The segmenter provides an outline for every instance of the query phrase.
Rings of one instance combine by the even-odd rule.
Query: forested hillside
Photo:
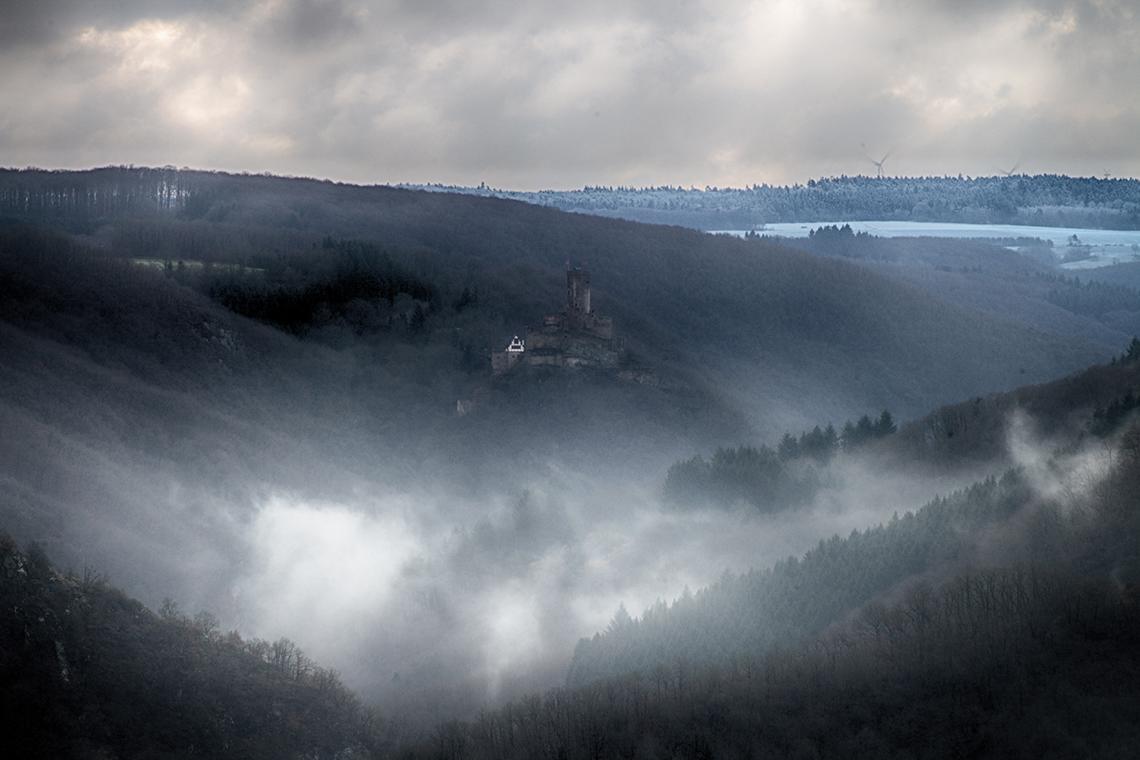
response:
[[[568,688],[516,703],[467,723],[453,723],[416,751],[419,757],[884,757],[948,757],[1125,756],[1136,746],[1140,638],[1137,489],[1140,485],[1140,430],[1134,427],[1115,442],[1116,454],[1108,471],[1059,495],[1039,491],[1020,471],[979,485],[871,531],[825,542],[800,560],[792,559],[766,572],[735,577],[632,618],[622,609],[605,632],[582,642],[570,671]]]
[[[832,424],[755,445],[725,447],[676,462],[666,471],[661,490],[666,503],[679,510],[738,509],[765,514],[789,510],[811,510],[831,496],[845,493],[868,472],[903,474],[951,484],[959,477],[996,475],[1022,461],[1025,441],[1039,438],[1069,446],[1102,445],[1131,420],[1134,410],[1140,407],[1140,339],[1134,338],[1124,351],[1107,363],[1051,382],[979,397],[937,409],[898,427],[887,410],[874,420],[868,414],[837,429]]]
[[[867,415],[845,423],[840,432],[830,423],[824,428],[817,426],[796,436],[786,432],[776,447],[743,445],[733,448],[719,447],[707,460],[700,454],[671,466],[665,476],[664,497],[669,504],[684,508],[707,505],[728,508],[746,505],[761,512],[770,512],[799,507],[810,502],[829,478],[826,468],[838,454],[853,455],[871,443],[896,433],[897,427],[890,412],[885,409],[875,422]]]
[[[434,741],[422,743],[407,756],[429,758],[559,757],[570,758],[757,757],[848,758],[946,758],[1127,757],[1137,745],[1140,698],[1136,598],[1107,583],[1026,567],[965,575],[937,589],[920,587],[898,602],[870,608],[859,619],[810,646],[795,647],[756,660],[742,659],[717,667],[691,667],[683,661],[521,701],[472,722],[443,725]]]
[[[329,758],[364,757],[381,750],[379,719],[342,685],[336,673],[316,665],[288,639],[268,642],[224,632],[209,612],[189,618],[168,602],[157,614],[108,584],[90,569],[82,577],[57,571],[37,543],[22,553],[7,534],[0,533],[0,650],[0,709],[5,727],[0,743],[5,756],[27,758],[104,757]]]
[[[1121,285],[1135,290],[1140,288],[1140,262],[1128,262],[1082,271],[1079,276],[1081,280],[1102,282],[1115,285]]]
[[[1140,331],[1140,292],[1125,274],[1128,264],[1076,272],[1060,270],[1050,249],[1039,241],[959,241],[931,238],[878,238],[864,234],[855,234],[848,227],[821,231],[807,238],[785,241],[790,245],[821,255],[852,261],[885,276],[922,289],[933,297],[1049,332],[1099,343],[1109,338],[1118,346]],[[1014,244],[1018,251],[1011,250],[1005,246]]]
[[[901,427],[898,433],[874,448],[885,457],[878,465],[885,467],[908,467],[918,465],[945,470],[987,463],[1009,462],[1011,446],[1010,422],[1019,414],[1032,435],[1052,440],[1079,442],[1107,438],[1126,423],[1140,389],[1140,342],[1135,337],[1124,351],[1109,362],[1052,382],[990,395],[942,407]]]
[[[625,187],[586,187],[580,190],[527,192],[480,187],[425,186],[429,189],[515,199],[565,210],[660,224],[673,224],[711,230],[748,229],[768,223],[856,220],[900,220],[1133,229],[1140,228],[1140,180],[1022,174],[1011,176],[967,177],[887,177],[851,176],[827,177],[789,186],[755,185],[743,188]]]
[[[596,629],[625,593],[643,599],[712,581],[723,567],[763,567],[843,525],[845,532],[891,513],[882,503],[830,515],[772,508],[773,522],[741,522],[730,512],[662,508],[659,491],[669,465],[724,448],[724,464],[760,462],[785,431],[805,431],[795,466],[814,467],[817,438],[843,421],[887,406],[901,423],[945,403],[1052,378],[1119,352],[1128,341],[1121,330],[1047,301],[1055,288],[1026,257],[995,258],[993,291],[984,303],[942,293],[866,260],[777,244],[578,215],[511,201],[281,178],[166,170],[108,169],[89,172],[5,172],[0,178],[0,384],[0,519],[21,543],[37,538],[65,566],[93,565],[152,608],[168,594],[190,609],[211,609],[229,626],[289,635],[341,670],[361,693],[427,723],[556,682],[578,636]],[[487,352],[563,306],[567,260],[590,267],[594,309],[613,318],[628,373],[531,367],[496,379],[489,372]],[[869,580],[796,623],[795,631],[757,627],[757,636],[813,635],[819,625],[893,579],[872,573]],[[948,243],[915,271],[963,256],[980,261],[992,246],[960,251]],[[939,481],[921,482],[897,498],[911,508],[944,489]],[[1033,284],[1006,313],[999,306],[1011,283]],[[708,545],[732,541],[731,558],[709,564]],[[361,586],[339,582],[346,571],[375,581]]]
[[[845,538],[834,536],[800,558],[791,557],[773,567],[723,579],[719,583],[667,605],[663,603],[647,610],[635,621],[622,612],[603,634],[581,641],[569,669],[568,684],[575,685],[636,670],[646,673],[676,660],[705,664],[727,664],[740,657],[757,656],[776,646],[790,646],[817,636],[830,624],[910,578],[971,563],[980,535],[1005,522],[1029,501],[1032,493],[1027,480],[1014,470],[999,479],[991,479],[892,520],[887,524],[856,532]],[[1027,561],[1046,559],[1043,555],[1026,557]],[[1040,547],[1043,553],[1055,550],[1052,545]]]
[[[0,214],[69,231],[108,256],[148,261],[185,281],[208,275],[214,297],[253,316],[279,320],[282,296],[325,300],[329,308],[306,307],[304,330],[344,343],[362,330],[393,327],[412,331],[433,350],[417,352],[469,373],[483,366],[485,355],[561,304],[562,271],[568,261],[585,262],[593,273],[596,309],[613,316],[628,349],[666,378],[715,397],[773,435],[788,427],[817,423],[821,412],[838,419],[888,404],[901,416],[917,414],[940,402],[1055,376],[1105,357],[1121,338],[1107,330],[1093,336],[956,305],[841,262],[800,255],[778,245],[710,237],[673,228],[652,227],[576,215],[496,199],[257,176],[239,176],[175,170],[106,169],[89,172],[5,172],[0,178]],[[386,258],[408,285],[406,292],[384,291],[387,308],[362,293],[335,293],[335,267],[313,268],[314,253]],[[826,405],[802,415],[804,391]]]
[[[1058,424],[1133,379],[1140,355],[1136,342],[1111,363],[1058,383],[1018,391],[1021,408],[1043,412],[1042,427],[1058,434],[1040,442],[1045,467],[1011,470],[866,530],[829,538],[803,555],[715,583],[632,616],[622,607],[604,632],[581,641],[568,668],[567,687],[484,712],[476,719],[411,730],[372,711],[286,639],[271,643],[222,632],[212,614],[188,617],[167,601],[157,614],[113,588],[90,568],[80,577],[54,569],[39,544],[21,552],[7,536],[0,538],[0,602],[13,612],[0,627],[4,713],[20,722],[19,750],[29,758],[105,752],[127,757],[190,752],[219,757],[723,757],[728,756],[901,757],[921,746],[929,757],[972,755],[1026,757],[1047,753],[1116,756],[1137,741],[1138,632],[1140,432],[1126,400],[1097,407],[1086,427]],[[884,430],[859,446],[895,446],[899,439]]]
[[[844,448],[838,435],[819,434],[814,463],[819,469],[806,483],[817,488],[824,479],[832,489],[846,487],[825,468],[834,456],[857,457],[869,471],[893,472],[920,469],[933,474],[983,466],[1014,468],[876,527],[824,541],[801,558],[793,557],[765,571],[725,577],[718,583],[668,605],[659,603],[634,622],[623,610],[604,634],[580,643],[568,676],[571,684],[634,670],[646,671],[669,659],[715,662],[814,636],[830,624],[910,577],[941,576],[976,563],[989,534],[1004,534],[1006,558],[1044,566],[1067,553],[1061,544],[1059,516],[1077,507],[1103,509],[1108,501],[1130,516],[1136,494],[1128,490],[1137,476],[1135,411],[1140,405],[1140,340],[1135,339],[1125,352],[1108,363],[1060,380],[946,407],[888,434],[890,417],[882,418],[882,434],[876,436],[870,418],[864,418],[865,438]],[[794,467],[798,457],[791,444],[814,439],[809,432],[797,440],[788,434],[779,449],[718,451],[705,466],[702,479],[693,474],[694,460],[674,465],[665,481],[666,494],[686,505],[745,502],[759,509],[798,507],[793,488],[805,481],[772,478],[771,466]],[[1084,457],[1101,456],[1119,447],[1125,463],[1107,485],[1088,491],[1100,476]],[[1042,495],[1042,471],[1050,478],[1084,480],[1059,486]],[[1073,476],[1067,456],[1090,470]],[[1055,511],[1035,509],[1043,497]],[[785,491],[776,499],[771,490],[783,485]],[[847,425],[848,440],[860,426]],[[1016,528],[1006,523],[1016,515]]]

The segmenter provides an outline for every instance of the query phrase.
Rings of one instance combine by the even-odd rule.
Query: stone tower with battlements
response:
[[[579,266],[567,268],[567,309],[566,314],[571,327],[577,327],[585,324],[588,316],[592,313],[591,304],[590,275],[588,271]]]
[[[583,267],[568,265],[566,275],[566,307],[562,313],[545,315],[541,327],[527,327],[525,342],[516,337],[507,350],[492,352],[492,372],[497,375],[506,373],[519,364],[538,366],[615,368],[621,351],[620,341],[614,341],[612,318],[594,313],[591,302],[590,272]]]

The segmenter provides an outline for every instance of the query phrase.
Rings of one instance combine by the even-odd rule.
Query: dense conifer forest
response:
[[[746,504],[765,512],[797,506],[811,501],[820,487],[817,467],[827,465],[838,452],[855,453],[866,444],[893,434],[898,429],[889,410],[884,410],[874,422],[867,414],[845,423],[839,433],[830,423],[824,428],[817,426],[796,436],[786,432],[775,449],[765,445],[758,447],[744,445],[733,448],[718,448],[708,460],[699,455],[671,466],[666,475],[664,494],[667,501],[680,505],[690,502],[714,503],[726,508]]]
[[[515,199],[566,210],[661,224],[675,224],[705,229],[750,229],[767,223],[854,220],[890,220],[1130,229],[1140,228],[1140,180],[1019,174],[1014,176],[874,177],[860,175],[819,178],[788,186],[761,184],[741,188],[661,186],[653,187],[588,186],[579,190],[523,192],[483,187],[425,186],[430,189]]]
[[[864,533],[832,538],[800,559],[792,558],[769,570],[732,578],[632,617],[622,608],[606,630],[578,646],[566,689],[516,703],[468,722],[449,725],[418,749],[418,756],[442,758],[479,757],[952,757],[1123,756],[1136,742],[1140,575],[1135,489],[1140,485],[1140,430],[1132,427],[1120,440],[1118,457],[1102,483],[1060,501],[1043,498],[1023,472],[1011,471]]]

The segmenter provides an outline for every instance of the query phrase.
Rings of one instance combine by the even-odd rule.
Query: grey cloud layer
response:
[[[0,116],[0,164],[74,166],[111,163],[170,164],[326,176],[353,181],[442,181],[533,188],[602,183],[744,184],[868,170],[861,145],[874,152],[896,151],[888,170],[909,173],[989,173],[1020,158],[1026,171],[1140,174],[1133,137],[1139,124],[1140,18],[1129,0],[967,2],[876,0],[766,0],[762,2],[537,2],[406,0],[373,3],[330,0],[51,2],[5,3],[0,29],[0,95],[8,106]]]

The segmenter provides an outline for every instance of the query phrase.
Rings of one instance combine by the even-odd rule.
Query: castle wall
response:
[[[590,290],[590,276],[588,271],[581,269],[568,269],[567,274],[567,311],[569,315],[584,315],[591,313]]]
[[[565,334],[562,330],[536,329],[527,328],[526,337],[526,343],[529,350],[535,350],[549,348],[557,349],[561,347],[562,341]]]
[[[565,357],[562,351],[553,349],[528,351],[525,360],[528,365],[533,366],[549,366],[560,367],[565,365]]]
[[[606,340],[612,340],[613,336],[613,323],[611,318],[593,315],[591,314],[586,330],[592,335],[598,338]]]
[[[491,353],[492,373],[496,375],[502,374],[508,371],[518,364],[525,354],[516,352],[500,351],[495,351]]]

